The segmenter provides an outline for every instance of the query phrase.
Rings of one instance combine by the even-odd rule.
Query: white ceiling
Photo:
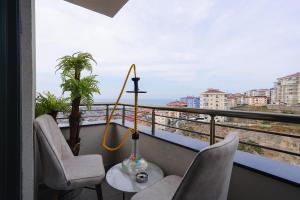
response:
[[[110,17],[114,17],[117,12],[126,4],[128,0],[64,0],[66,1],[74,4],[91,10],[102,14]]]

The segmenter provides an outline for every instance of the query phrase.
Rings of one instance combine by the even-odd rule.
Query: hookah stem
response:
[[[138,80],[135,79],[134,84],[135,98],[134,115],[134,134],[139,134],[138,133],[137,130],[137,126],[138,110]],[[134,157],[137,158],[137,143],[138,137],[134,137],[133,139],[134,147]],[[137,136],[139,135],[135,135]]]
[[[138,101],[138,94],[136,90],[135,95],[135,99],[134,114],[134,134],[137,134],[137,119],[138,115],[137,117],[138,111],[138,105],[137,107]]]

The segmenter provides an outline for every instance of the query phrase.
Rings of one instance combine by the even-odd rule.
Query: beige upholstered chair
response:
[[[232,169],[234,155],[236,151],[238,143],[238,136],[235,134],[229,134],[223,141],[208,147],[199,152],[185,174],[183,178],[175,175],[168,176],[157,183],[142,191],[134,195],[131,200],[204,200],[226,200],[228,192]]]
[[[42,178],[44,183],[49,187],[56,190],[68,190],[95,185],[97,190],[98,200],[102,199],[101,183],[105,176],[105,172],[101,155],[92,155],[74,156],[54,119],[49,115],[43,115],[35,119],[34,125],[37,135],[43,177]]]

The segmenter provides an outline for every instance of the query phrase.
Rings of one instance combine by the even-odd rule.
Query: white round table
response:
[[[123,171],[122,167],[122,163],[115,165],[111,168],[108,171],[106,175],[106,179],[109,185],[118,190],[122,191],[123,193],[123,199],[125,199],[125,192],[134,193],[136,193],[148,187],[156,182],[160,180],[164,177],[163,172],[158,166],[152,163],[148,162],[148,169],[147,167],[146,172],[148,175],[148,181],[145,183],[137,183],[135,179],[135,175],[130,176],[130,175]]]

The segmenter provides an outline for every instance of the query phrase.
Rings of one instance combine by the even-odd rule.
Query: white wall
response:
[[[21,70],[21,98],[22,103],[21,108],[22,115],[21,113],[22,139],[22,200],[34,200],[34,176],[35,178],[34,169],[34,161],[33,128],[34,109],[35,83],[35,40],[34,17],[34,0],[20,0],[20,16],[21,20],[20,35],[20,45],[21,53],[20,51],[21,60],[20,58]]]

